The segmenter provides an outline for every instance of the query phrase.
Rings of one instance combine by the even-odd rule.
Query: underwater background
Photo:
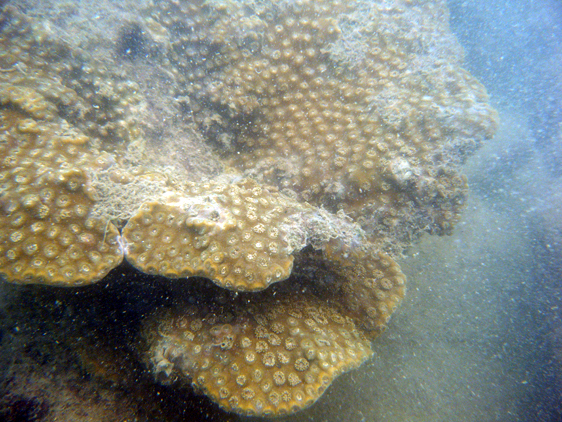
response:
[[[462,164],[470,186],[468,201],[451,235],[437,236],[424,235],[397,260],[407,279],[407,294],[383,332],[373,343],[374,357],[355,370],[338,377],[312,407],[276,420],[297,421],[562,421],[562,71],[562,4],[557,1],[475,1],[448,1],[451,28],[465,51],[464,67],[487,88],[492,106],[499,112],[499,131]],[[208,400],[191,392],[154,384],[139,364],[129,362],[126,347],[119,351],[119,339],[136,329],[132,322],[153,306],[167,303],[168,281],[138,274],[130,267],[115,270],[100,283],[79,290],[0,284],[0,418],[7,421],[260,420],[226,413]],[[95,18],[110,26],[133,12],[119,3],[104,2],[105,9],[83,2],[64,9],[56,2],[11,1],[36,19],[52,19],[64,27],[90,31]],[[135,278],[134,288],[122,289],[129,278]],[[76,343],[72,352],[63,341]],[[80,9],[64,16],[61,10]]]

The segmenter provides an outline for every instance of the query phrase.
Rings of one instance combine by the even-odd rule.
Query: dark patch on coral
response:
[[[116,51],[119,56],[126,59],[134,60],[147,55],[146,47],[147,41],[143,30],[138,24],[130,24],[122,28],[116,44]]]
[[[7,394],[0,401],[0,420],[7,422],[33,422],[43,420],[49,411],[49,406],[44,402],[36,398],[22,397],[24,396]]]

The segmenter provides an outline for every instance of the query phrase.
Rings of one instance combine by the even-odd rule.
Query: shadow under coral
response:
[[[29,421],[72,420],[77,417],[86,420],[159,420],[174,421],[187,420],[228,421],[238,420],[237,416],[224,412],[206,397],[198,394],[188,387],[164,386],[155,382],[151,374],[139,363],[136,346],[141,319],[152,310],[172,303],[173,281],[145,275],[123,264],[100,283],[79,289],[70,289],[36,286],[0,285],[6,304],[0,315],[2,371],[0,375],[0,419],[8,421]],[[189,281],[175,281],[176,286],[184,285],[186,295],[193,294],[189,286],[211,283],[205,280],[190,279]]]

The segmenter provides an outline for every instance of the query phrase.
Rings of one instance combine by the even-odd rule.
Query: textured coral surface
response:
[[[278,415],[296,412],[316,402],[337,375],[357,367],[372,355],[370,341],[383,331],[405,293],[405,277],[395,259],[424,232],[448,234],[458,219],[466,197],[468,183],[457,167],[496,128],[495,116],[483,87],[462,67],[460,48],[447,28],[447,11],[443,2],[281,1],[162,1],[133,3],[109,43],[98,28],[75,39],[62,30],[59,11],[44,12],[45,20],[32,17],[34,8],[4,7],[0,21],[0,276],[13,283],[79,286],[126,274],[127,281],[172,283],[161,299],[135,297],[144,311],[134,312],[125,334],[109,323],[112,335],[125,341],[122,349],[92,338],[69,345],[86,371],[126,389],[137,381],[121,375],[114,362],[129,361],[147,366],[140,378],[151,372],[156,382],[168,383],[166,395],[183,394],[189,385],[228,411],[252,415]],[[88,327],[72,328],[72,337],[82,339]],[[202,282],[200,276],[217,284],[198,293]],[[29,290],[29,295],[44,295],[44,290]],[[124,257],[134,268],[120,265]],[[99,45],[95,52],[83,47]]]
[[[298,203],[274,194],[251,181],[235,184],[191,184],[184,196],[170,199],[168,204],[146,203],[128,222],[123,231],[124,239],[128,246],[127,260],[144,272],[174,278],[198,275],[210,278],[222,287],[241,291],[262,290],[271,284],[288,278],[291,272],[293,259],[282,223],[286,216],[298,209]]]
[[[314,403],[335,377],[345,371],[358,366],[372,354],[369,342],[350,319],[343,316],[317,299],[303,296],[297,300],[280,296],[257,301],[244,299],[244,303],[210,309],[186,306],[168,312],[157,319],[158,329],[149,330],[152,340],[150,351],[151,361],[156,375],[163,380],[179,376],[192,382],[225,409],[248,415],[281,415],[295,412]]]
[[[4,144],[0,144],[0,151],[3,155],[0,165],[1,194],[0,201],[0,273],[9,280],[21,282],[38,282],[61,285],[77,285],[98,281],[122,261],[123,253],[119,243],[120,236],[114,225],[106,218],[95,218],[90,213],[94,202],[92,190],[88,183],[88,177],[79,167],[92,156],[81,146],[87,138],[75,133],[62,133],[65,129],[56,124],[42,124],[24,114],[32,107],[27,100],[20,105],[18,96],[12,95],[10,104],[23,107],[23,111],[0,110],[0,123],[3,129]]]
[[[466,197],[466,181],[454,167],[484,139],[493,135],[496,127],[496,112],[488,105],[486,90],[460,65],[461,50],[447,30],[445,5],[439,2],[396,1],[391,3],[299,0],[295,2],[158,2],[150,18],[162,26],[170,44],[169,58],[198,125],[217,143],[218,150],[230,164],[257,178],[295,191],[305,200],[350,213],[378,235],[380,225],[444,233],[450,232]]]

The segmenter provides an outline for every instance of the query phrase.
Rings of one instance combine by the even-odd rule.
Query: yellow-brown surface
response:
[[[345,245],[336,239],[328,242],[323,251],[323,261],[327,262],[328,268],[341,279],[340,283],[332,286],[334,298],[329,302],[344,309],[345,314],[355,320],[357,324],[370,338],[374,338],[386,328],[392,314],[404,297],[406,290],[405,284],[406,278],[395,261],[389,256],[379,251],[366,241],[359,246],[351,247]]]
[[[125,81],[101,63],[91,60],[83,51],[73,51],[64,43],[54,41],[52,32],[40,23],[29,18],[13,6],[6,6],[0,15],[0,24],[2,28],[0,35],[0,104],[5,106],[8,102],[24,109],[36,117],[41,118],[63,117],[68,124],[76,127],[99,143],[103,143],[109,149],[114,149],[138,139],[140,135],[139,125],[134,114],[135,109],[138,108],[140,99],[136,93],[138,86],[129,81]]]
[[[121,262],[123,254],[119,242],[119,232],[110,222],[100,219],[89,218],[88,214],[92,203],[84,187],[86,180],[82,171],[72,170],[55,172],[49,171],[35,178],[28,172],[21,168],[13,172],[3,172],[0,176],[16,180],[19,186],[7,194],[0,194],[0,225],[3,229],[0,233],[0,274],[11,282],[38,283],[67,286],[76,286],[101,280],[107,273]]]
[[[153,316],[145,325],[151,369],[159,380],[192,383],[226,410],[249,415],[281,415],[295,412],[314,403],[336,376],[359,365],[372,354],[369,341],[382,332],[405,293],[405,277],[393,258],[415,241],[421,232],[449,234],[466,199],[467,181],[457,168],[464,158],[495,132],[495,116],[483,87],[461,67],[462,52],[448,29],[445,3],[402,0],[387,2],[322,0],[268,1],[156,1],[145,6],[142,22],[125,23],[114,51],[97,54],[95,59],[75,44],[62,42],[57,35],[13,7],[4,8],[0,20],[0,277],[13,282],[75,286],[99,281],[125,257],[140,272],[172,278],[203,276],[218,285],[211,295]],[[189,144],[182,146],[183,137],[166,141],[164,126],[188,121]],[[160,74],[165,84],[151,86],[141,75]],[[152,45],[150,54],[127,54],[127,47],[145,52],[135,41]],[[178,297],[183,297],[181,282],[173,284]],[[221,163],[232,168],[220,176]],[[203,164],[203,156],[218,162]]]
[[[171,198],[169,203],[146,203],[129,221],[122,232],[127,246],[127,260],[144,272],[173,278],[196,276],[201,276],[211,279],[220,286],[231,290],[252,291],[265,289],[271,284],[286,279],[291,273],[293,260],[283,225],[284,218],[298,205],[250,180],[234,184],[189,184],[186,193]]]
[[[90,211],[94,203],[93,195],[86,173],[77,166],[89,160],[93,166],[103,164],[103,160],[94,161],[82,145],[89,139],[77,132],[65,131],[65,127],[51,122],[37,121],[18,111],[5,109],[0,111],[0,125],[3,130],[3,141],[0,147],[2,158],[0,164],[0,274],[11,282],[38,283],[69,286],[81,285],[98,281],[121,262],[124,253],[119,243],[120,234],[112,223],[105,219],[90,217]],[[29,112],[35,92],[31,90],[14,99],[16,105]]]
[[[213,309],[191,307],[169,310],[147,326],[145,333],[150,346],[148,354],[154,371],[161,380],[169,382],[178,378],[184,382],[190,381],[226,410],[248,415],[281,415],[295,412],[311,405],[320,397],[335,377],[348,370],[357,367],[372,355],[370,343],[352,321],[315,298],[302,295],[298,299],[262,297],[258,300],[246,300]]]

